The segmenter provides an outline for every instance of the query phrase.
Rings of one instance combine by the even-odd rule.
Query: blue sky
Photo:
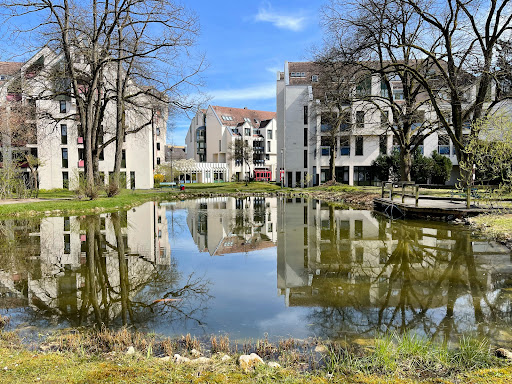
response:
[[[198,40],[198,49],[205,52],[209,67],[203,74],[205,81],[205,92],[212,97],[208,104],[216,105],[272,111],[276,110],[275,91],[277,70],[283,70],[285,61],[302,61],[309,58],[311,46],[322,44],[322,36],[319,21],[319,10],[326,0],[297,0],[292,2],[281,0],[268,1],[252,0],[239,1],[233,0],[187,0],[187,7],[196,12],[199,17],[201,25],[201,34]],[[187,116],[179,116],[173,123],[174,127],[168,135],[168,142],[177,145],[183,145],[189,124]]]

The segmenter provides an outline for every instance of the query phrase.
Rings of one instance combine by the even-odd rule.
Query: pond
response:
[[[168,203],[149,202],[125,212],[77,217],[51,217],[34,220],[5,220],[0,223],[0,314],[11,317],[10,327],[31,335],[65,327],[87,327],[102,324],[108,327],[130,326],[136,329],[172,336],[190,333],[199,337],[214,334],[228,334],[231,340],[268,337],[354,339],[369,338],[386,331],[411,332],[431,338],[455,339],[463,334],[487,338],[495,343],[512,340],[512,266],[510,250],[473,233],[466,227],[431,221],[393,221],[367,210],[355,210],[306,199],[217,197]]]

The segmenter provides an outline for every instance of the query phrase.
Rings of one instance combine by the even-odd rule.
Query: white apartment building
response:
[[[30,107],[28,130],[33,130],[33,134],[22,146],[18,146],[17,151],[29,151],[40,159],[41,163],[39,170],[39,187],[43,189],[64,188],[75,189],[78,185],[80,175],[84,170],[85,163],[84,138],[81,132],[75,99],[63,95],[52,98],[52,94],[58,85],[51,74],[65,67],[63,56],[46,47],[20,66],[18,71],[0,75],[6,80],[0,86],[0,106],[10,111],[18,106]],[[165,152],[167,117],[167,106],[159,102],[141,87],[130,81],[128,93],[141,92],[135,103],[127,104],[126,117],[126,131],[138,131],[134,134],[126,134],[122,151],[121,178],[126,181],[126,188],[148,189],[153,187],[154,168],[165,160]],[[109,181],[109,174],[114,170],[115,142],[111,142],[99,155],[98,176],[106,185]],[[107,103],[102,126],[103,134],[101,139],[104,143],[115,137],[116,121],[116,102],[110,99]],[[115,77],[115,71],[105,71],[105,82],[112,84]],[[76,66],[85,65],[77,58]]]
[[[285,186],[318,185],[331,179],[329,166],[330,152],[329,145],[323,145],[322,134],[323,129],[321,104],[315,93],[315,84],[319,79],[319,72],[311,62],[286,62],[284,72],[277,72],[277,140],[278,152],[283,154],[277,158],[278,168],[283,173]],[[378,108],[372,107],[368,101],[356,101],[347,106],[350,118],[350,128],[340,134],[335,163],[335,175],[338,182],[353,185],[371,185],[377,182],[372,173],[371,164],[380,154],[390,154],[395,145],[392,132],[388,129],[388,122],[381,121],[382,113]],[[450,158],[453,165],[451,179],[448,184],[456,183],[459,172],[455,151],[450,139],[444,131],[439,131],[425,137],[421,149],[426,157],[435,151]],[[381,95],[383,91],[379,77],[374,75],[368,85],[371,95]],[[426,104],[419,108],[425,120],[435,122],[437,118],[435,112]],[[403,97],[403,90],[400,82],[392,82],[393,94],[398,104]],[[473,87],[468,93],[468,101],[475,91]],[[393,118],[389,110],[388,119]],[[449,104],[444,109],[449,110]]]
[[[229,176],[219,174],[214,181],[223,180],[223,181],[242,180],[249,176],[258,179],[276,180],[277,160],[277,135],[275,113],[271,112],[252,110],[245,108],[235,108],[215,106],[210,106],[205,110],[199,110],[192,120],[186,137],[187,157],[201,163],[227,163]],[[248,165],[244,162],[237,161],[230,156],[236,140],[244,140],[252,149],[252,158]]]

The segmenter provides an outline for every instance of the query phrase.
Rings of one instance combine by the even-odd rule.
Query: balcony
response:
[[[263,147],[253,147],[253,149],[254,153],[258,153],[259,154],[264,152],[265,150],[265,148]]]
[[[197,150],[197,154],[205,154],[205,150],[207,149],[204,148],[198,148]]]
[[[253,162],[253,164],[258,165],[265,165],[265,160],[254,159]]]
[[[85,164],[85,161],[83,160],[79,160],[78,163],[78,168],[84,168]]]

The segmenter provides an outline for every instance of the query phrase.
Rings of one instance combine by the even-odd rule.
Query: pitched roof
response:
[[[7,79],[1,80],[0,81],[0,86],[4,84],[9,78],[11,76],[19,72],[24,63],[20,62],[0,62],[0,76],[7,76]]]
[[[277,116],[275,112],[252,110],[244,108],[236,108],[216,106],[212,106],[212,108],[215,112],[221,121],[223,125],[227,126],[231,126],[235,127],[246,122],[245,118],[251,121],[246,121],[252,125],[252,126],[257,128],[260,127],[260,122],[273,119]],[[221,116],[232,118],[232,120],[227,120]]]

